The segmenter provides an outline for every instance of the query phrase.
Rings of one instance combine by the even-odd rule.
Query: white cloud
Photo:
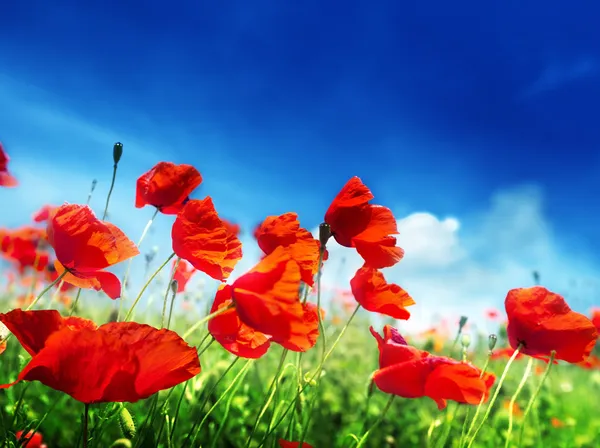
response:
[[[573,279],[591,279],[598,274],[599,268],[585,259],[584,254],[565,253],[543,214],[542,194],[538,188],[528,186],[497,193],[492,199],[488,208],[474,215],[462,217],[462,222],[455,218],[440,218],[428,213],[415,213],[398,221],[399,232],[398,243],[406,252],[404,259],[396,266],[383,270],[387,280],[399,284],[411,294],[417,303],[410,308],[412,318],[397,325],[404,330],[424,329],[437,322],[440,317],[448,318],[455,323],[462,314],[468,316],[470,322],[485,330],[486,324],[484,317],[485,310],[492,307],[504,311],[503,303],[507,292],[514,287],[533,286],[533,270],[541,272],[542,283],[548,288],[565,295],[572,308],[585,313],[594,298],[594,289],[580,288],[576,297],[569,285]],[[332,241],[328,245],[330,256],[323,277],[323,283],[327,288],[336,285],[347,285],[362,261],[354,250],[345,248]]]

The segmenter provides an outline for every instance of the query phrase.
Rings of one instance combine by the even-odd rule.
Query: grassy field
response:
[[[360,313],[350,325],[324,367],[319,387],[307,382],[319,363],[320,344],[302,356],[289,352],[270,401],[254,435],[253,447],[265,438],[269,425],[274,429],[263,446],[276,448],[278,439],[298,440],[306,428],[305,441],[315,447],[351,447],[375,422],[364,447],[384,447],[441,446],[458,447],[465,420],[469,426],[477,407],[451,403],[445,411],[439,411],[433,401],[427,398],[407,399],[397,397],[382,420],[377,422],[390,397],[370,387],[369,377],[377,367],[377,344],[368,331],[367,314]],[[135,430],[122,429],[123,418],[121,405],[92,404],[90,411],[90,447],[144,446],[184,447],[189,434],[196,437],[193,447],[244,447],[272,382],[283,352],[280,347],[273,346],[267,355],[255,361],[235,358],[216,343],[209,344],[205,329],[200,329],[187,341],[201,346],[202,372],[186,384],[164,391],[146,400],[124,406],[134,422]],[[597,399],[600,392],[600,372],[562,363],[553,367],[525,423],[522,414],[547,365],[537,359],[533,364],[532,375],[518,397],[514,415],[513,446],[558,447],[594,447],[600,444],[600,406]],[[71,398],[37,382],[20,384],[0,393],[2,424],[1,438],[6,440],[5,446],[17,446],[15,432],[37,427],[48,447],[74,447],[81,442],[83,406]],[[511,368],[494,407],[472,447],[503,447],[509,422],[508,402],[517,388],[527,364],[526,358],[516,361]],[[0,359],[0,379],[3,383],[13,380],[29,358],[16,341],[11,340]],[[98,294],[89,291],[80,302],[81,314],[102,323],[108,320],[110,309],[94,309],[92,305]],[[431,350],[435,347],[442,355],[451,353],[453,339],[418,337],[414,343]],[[481,367],[488,357],[487,336],[480,334],[476,352],[467,351],[467,357]],[[348,317],[339,315],[326,321],[327,341],[334,341],[341,332]],[[177,307],[174,316],[175,330],[182,334],[194,323],[189,313]],[[491,360],[489,369],[499,376],[509,359]],[[138,315],[138,320],[158,325],[159,314]],[[15,299],[10,296],[2,296],[3,309],[14,307]],[[307,385],[299,401],[293,402],[299,387]],[[506,342],[500,333],[496,348],[504,347]],[[524,426],[522,445],[518,445],[520,426]],[[461,355],[460,339],[454,354]],[[65,315],[69,308],[60,304]]]

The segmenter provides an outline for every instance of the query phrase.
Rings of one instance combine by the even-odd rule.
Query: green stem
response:
[[[466,411],[458,447],[462,447],[470,435],[472,431],[480,413],[483,404],[485,400],[485,395],[482,395],[481,399],[476,409],[475,415],[469,427],[468,431],[465,432],[470,412],[471,407],[469,406]],[[480,378],[484,378],[483,377],[489,365],[489,364],[494,351],[490,350],[480,374]]]
[[[84,406],[83,428],[83,448],[87,448],[88,446],[88,431],[89,409],[89,404],[86,403]]]
[[[378,418],[368,430],[364,434],[359,441],[356,448],[360,448],[366,441],[368,437],[372,430],[376,428],[381,422],[384,418],[387,412],[391,406],[395,398],[395,395],[391,395],[391,396],[382,412]]]
[[[317,305],[318,325],[319,331],[322,336],[321,341],[322,345],[321,356],[321,361],[318,367],[316,379],[315,392],[309,404],[308,411],[308,416],[307,420],[303,426],[303,430],[299,442],[299,446],[302,447],[310,425],[315,404],[317,400],[317,395],[324,363],[326,358],[326,336],[321,311],[321,288],[322,266],[325,248],[324,245],[319,252],[319,259],[318,263],[319,269],[317,275]]]
[[[440,437],[436,443],[436,447],[444,448],[451,430],[453,420],[455,418],[458,407],[458,403],[454,403],[447,407],[447,412],[446,412],[444,424],[443,431]],[[452,409],[449,407],[452,406]]]
[[[522,418],[523,422],[521,426],[519,437],[519,446],[522,446],[522,440],[524,432],[524,429],[527,417],[533,406],[548,376],[554,362],[556,354],[556,352],[552,350],[548,365],[541,379],[539,384],[534,393],[531,397],[525,410]]]
[[[272,398],[271,393],[272,389],[275,387],[278,380],[278,377],[281,372],[283,368],[285,359],[289,350],[284,349],[281,356],[277,369],[268,389],[267,390],[261,409],[256,418],[252,429],[245,446],[247,448],[250,446],[253,437],[258,427],[260,421],[262,417],[266,411],[270,403]]]
[[[124,321],[128,321],[132,314],[135,307],[140,300],[143,294],[150,284],[154,279],[160,272],[171,260],[175,255],[173,252],[167,259],[152,275],[144,285],[135,300],[124,319]]]
[[[224,414],[221,420],[222,424],[219,427],[217,432],[214,437],[210,448],[216,448],[216,444],[222,439],[220,437],[222,432],[225,428],[227,424],[229,414],[233,400],[237,394],[237,392],[243,383],[242,381],[237,381],[237,376],[230,386],[226,390],[223,395],[227,395],[232,387],[233,389],[227,401]],[[243,373],[241,378],[242,380],[247,372],[246,367],[240,370],[246,373]]]
[[[234,359],[222,374],[207,392],[205,397],[199,407],[199,411],[202,412],[212,394],[220,383],[234,366],[239,359],[242,359],[236,356]],[[205,415],[202,420],[196,419],[193,424],[183,445],[187,447],[188,441],[189,443],[193,433],[194,435],[191,443],[194,444],[198,434],[207,416]],[[249,360],[242,370],[246,369],[250,365],[253,360]],[[237,380],[241,372],[241,370],[235,378],[234,378],[233,382],[237,381]]]
[[[230,307],[223,307],[212,313],[206,316],[202,319],[197,322],[184,333],[182,337],[184,339],[186,339],[199,328],[205,323],[213,318],[230,310],[232,306]]]
[[[184,383],[184,387],[183,388],[176,407],[175,416],[174,415],[173,420],[172,431],[170,437],[170,442],[172,442],[173,436],[174,435],[178,419],[179,414],[183,399],[189,383],[189,380]]]
[[[505,448],[510,447],[513,426],[513,422],[514,408],[516,401],[517,397],[522,390],[528,379],[533,365],[534,358],[530,357],[526,366],[524,374],[516,390],[509,403],[509,424],[507,433],[506,437]]]
[[[23,387],[20,395],[15,405],[11,426],[14,427],[18,414],[24,398],[24,396],[28,388],[31,383],[26,383]]]
[[[122,282],[122,292],[117,317],[117,321],[120,321],[120,316],[122,315],[123,307],[123,302],[126,288],[133,260],[133,258],[130,258],[127,264],[127,266]],[[147,234],[159,211],[158,207],[146,225],[143,231],[141,236],[136,245],[139,248],[144,239]]]
[[[171,285],[173,281],[176,271],[181,260],[178,256],[172,270],[166,289],[164,296],[162,313],[161,320],[161,328],[164,328],[164,324],[166,316],[166,312],[169,294],[169,292],[172,292],[173,296],[171,303],[173,304],[174,300],[174,296],[176,295],[177,291],[171,291]],[[171,315],[173,306],[171,306],[168,323],[170,323]],[[167,323],[167,330],[169,326]]]
[[[69,272],[66,270],[61,274],[51,283],[44,289],[43,289],[37,297],[24,311],[28,311],[32,309],[38,302],[51,288],[62,280],[62,278]]]
[[[108,208],[110,199],[113,191],[116,178],[117,169],[118,165],[116,162],[113,167],[113,171],[111,183],[110,188],[108,193],[104,211],[103,214],[102,221],[104,221],[108,212]]]
[[[70,317],[73,315],[76,309],[81,296],[82,288],[79,288],[77,294],[70,311],[69,316]]]
[[[482,420],[477,427],[474,433],[467,446],[467,448],[471,447],[479,432],[483,426],[490,414],[494,404],[499,394],[500,390],[507,375],[511,365],[518,355],[522,346],[520,343],[507,363],[496,388],[491,400],[490,401],[487,408]],[[477,414],[474,418],[474,422],[477,416]]]
[[[290,403],[279,419],[277,421],[270,431],[268,431],[266,435],[260,443],[258,448],[262,447],[268,438],[272,433],[281,423],[285,418],[287,414],[292,408],[296,403],[299,398],[308,385],[315,379],[317,372],[315,372],[312,376],[298,391],[294,399]],[[340,333],[330,348],[325,357],[325,362],[330,356],[336,347],[352,321],[361,307],[358,304],[354,311],[340,332]]]

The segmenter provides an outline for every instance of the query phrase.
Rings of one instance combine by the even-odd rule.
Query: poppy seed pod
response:
[[[319,226],[319,239],[321,250],[324,251],[327,243],[328,241],[332,235],[331,228],[329,224],[325,223],[321,223]]]
[[[113,158],[115,165],[119,162],[122,156],[123,152],[123,144],[119,142],[118,142],[114,144],[113,149]]]

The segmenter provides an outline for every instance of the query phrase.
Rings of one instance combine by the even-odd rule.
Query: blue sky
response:
[[[508,240],[502,256],[524,265],[542,265],[554,256],[551,278],[595,276],[600,265],[597,209],[600,135],[597,131],[600,67],[600,34],[596,22],[600,7],[561,3],[507,1],[492,5],[474,1],[425,3],[386,1],[376,2],[284,2],[272,0],[216,2],[103,1],[99,2],[25,0],[0,6],[0,137],[12,158],[13,171],[23,180],[20,192],[0,190],[0,201],[11,209],[2,213],[2,224],[18,225],[45,201],[84,201],[92,178],[100,180],[94,207],[100,210],[111,172],[111,148],[115,140],[126,146],[113,210],[115,221],[137,236],[152,211],[131,210],[135,178],[161,159],[196,165],[206,179],[197,195],[211,194],[222,215],[250,226],[270,214],[297,210],[305,227],[317,227],[329,202],[348,178],[358,174],[376,194],[376,202],[392,207],[399,219],[424,211],[442,223],[448,216],[459,221],[460,244],[472,261],[492,272],[499,249],[494,242]],[[536,217],[520,218],[534,227],[525,232],[524,241],[543,238],[552,254],[525,250],[497,224],[514,225],[521,205]],[[525,278],[507,276],[506,284],[524,282]],[[580,307],[596,300],[590,293]]]

